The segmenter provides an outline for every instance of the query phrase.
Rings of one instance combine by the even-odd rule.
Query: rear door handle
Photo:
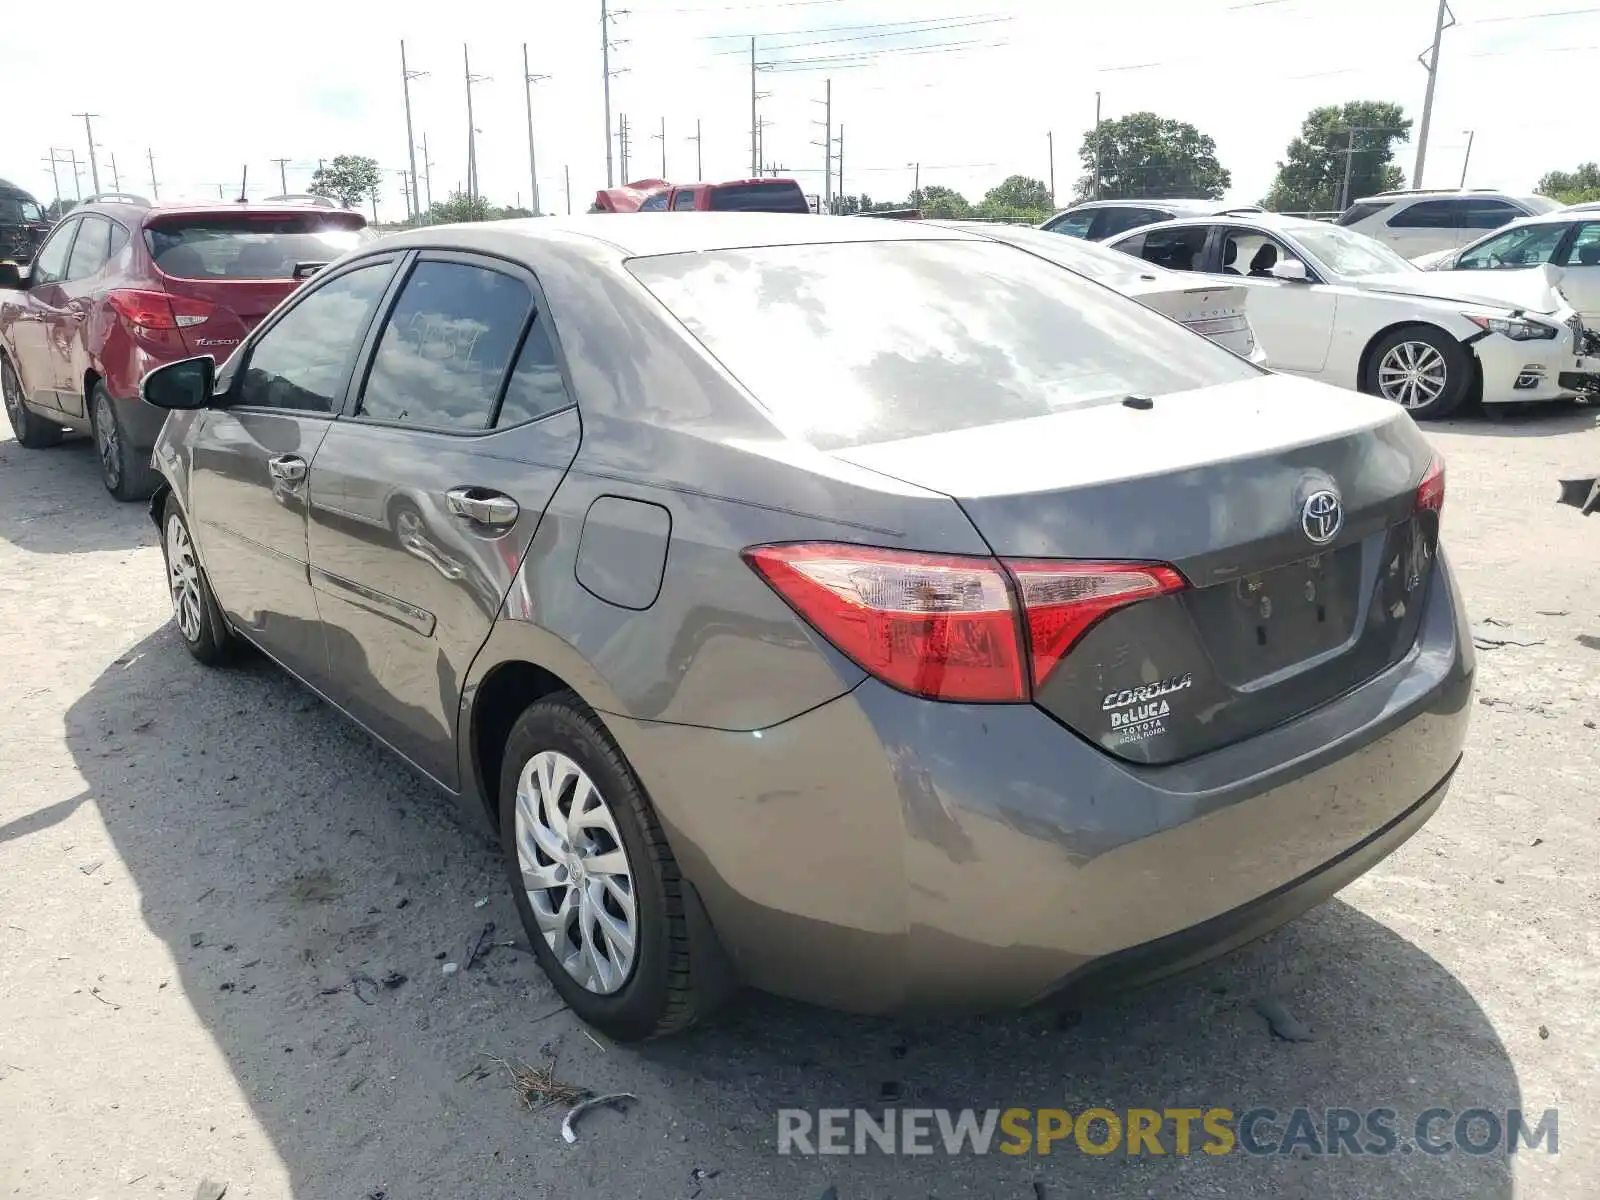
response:
[[[458,487],[447,490],[446,497],[448,507],[453,514],[476,524],[496,528],[504,528],[514,524],[520,513],[520,507],[513,498],[484,488],[468,487]]]
[[[305,460],[295,455],[284,455],[268,459],[268,471],[274,479],[290,484],[299,484],[305,480],[308,468]]]

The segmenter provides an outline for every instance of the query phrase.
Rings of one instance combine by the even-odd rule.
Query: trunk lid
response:
[[[232,209],[160,213],[148,220],[143,237],[161,287],[176,300],[190,302],[181,308],[204,319],[179,325],[188,353],[226,357],[275,306],[302,284],[295,271],[302,263],[331,261],[357,246],[366,223],[360,214],[338,210],[302,208],[259,211]]]
[[[1158,398],[1147,410],[1114,402],[1033,419],[834,452],[853,463],[954,497],[999,557],[1158,562],[1178,567],[1191,588],[1117,610],[1089,630],[1036,692],[1035,701],[1064,724],[1120,759],[1151,764],[1177,761],[1250,736],[1337,697],[1402,658],[1414,641],[1437,547],[1437,516],[1415,513],[1416,494],[1434,455],[1410,418],[1391,404],[1290,377],[1268,377]],[[1312,502],[1320,492],[1337,496],[1339,517]]]

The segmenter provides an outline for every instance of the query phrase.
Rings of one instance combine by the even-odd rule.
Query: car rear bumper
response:
[[[980,1009],[1026,1005],[1078,984],[1159,974],[1236,946],[1327,897],[1410,837],[1440,803],[1459,758],[1470,713],[1474,660],[1458,592],[1441,558],[1417,644],[1405,660],[1337,700],[1241,743],[1171,766],[1150,769],[1112,760],[1033,706],[940,704],[917,700],[869,680],[845,696],[768,730],[737,733],[606,718],[652,796],[677,857],[742,979],[767,990],[851,1010]]]

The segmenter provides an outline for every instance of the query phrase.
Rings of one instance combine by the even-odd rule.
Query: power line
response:
[[[771,60],[760,64],[762,69],[780,72],[800,70],[848,69],[873,65],[874,60],[883,56],[911,57],[930,54],[959,53],[970,53],[978,49],[994,49],[1011,45],[1011,41],[985,42],[974,39],[921,47],[892,48],[849,54]]]
[[[1600,6],[1585,8],[1473,19],[1459,24],[1466,25],[1513,23],[1543,19],[1593,15],[1600,14]]]
[[[822,45],[831,45],[887,38],[912,36],[923,33],[940,33],[953,30],[1013,21],[1015,17],[987,17],[979,19],[941,25],[931,25],[915,29],[863,34],[837,38],[830,38],[779,45],[769,45],[769,49],[779,51]],[[714,55],[729,55],[743,52],[742,48],[712,51]],[[881,52],[887,52],[897,49],[911,49],[916,47],[887,47]]]
[[[873,31],[890,31],[903,29],[907,33],[922,32],[922,28],[902,28],[934,26],[946,22],[989,21],[1015,21],[1015,16],[990,13],[974,13],[889,22],[860,23],[762,33],[757,35],[768,39],[827,33],[861,31],[863,37],[872,34],[880,37]],[[751,35],[747,32],[739,33],[701,35],[697,40],[713,41],[717,40],[744,39]],[[881,36],[894,36],[892,31]],[[852,37],[838,40],[857,40]]]

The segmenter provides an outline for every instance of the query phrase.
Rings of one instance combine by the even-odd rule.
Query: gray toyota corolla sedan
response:
[[[1265,372],[1136,303],[1016,247],[947,228],[810,215],[649,214],[426,228],[385,238],[333,263],[269,316],[220,370],[207,358],[168,365],[146,378],[145,398],[171,410],[154,456],[166,483],[154,499],[181,636],[202,663],[252,642],[499,831],[509,884],[542,966],[578,1015],[618,1038],[684,1028],[743,983],[849,1010],[1026,1005],[1090,983],[1145,979],[1243,943],[1330,895],[1409,838],[1439,806],[1462,750],[1474,668],[1459,592],[1439,548],[1443,468],[1408,415],[1384,401]]]

